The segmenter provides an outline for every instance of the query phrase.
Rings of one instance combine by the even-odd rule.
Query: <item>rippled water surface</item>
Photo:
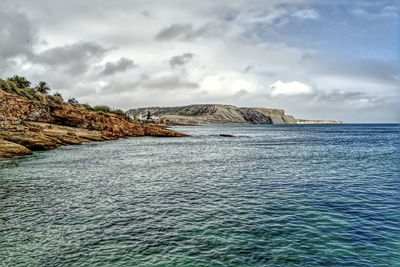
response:
[[[188,138],[136,138],[66,147],[51,151],[34,153],[34,156],[0,162],[0,266],[187,266],[346,266],[400,266],[400,127],[396,125],[343,125],[337,126],[266,125],[262,126],[223,126],[175,127],[180,131],[194,135]],[[219,137],[220,133],[237,135],[231,138]]]

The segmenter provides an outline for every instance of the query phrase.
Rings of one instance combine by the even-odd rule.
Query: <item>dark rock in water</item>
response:
[[[236,137],[234,135],[226,134],[221,134],[218,136],[225,137]]]

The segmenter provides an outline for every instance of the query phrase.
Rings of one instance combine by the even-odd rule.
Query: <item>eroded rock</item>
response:
[[[62,146],[92,141],[114,140],[122,137],[149,136],[179,137],[187,135],[152,125],[146,125],[119,115],[89,111],[82,105],[67,103],[57,104],[44,102],[34,101],[15,95],[0,90],[0,158],[4,158],[28,154],[33,150],[44,150],[53,149]]]

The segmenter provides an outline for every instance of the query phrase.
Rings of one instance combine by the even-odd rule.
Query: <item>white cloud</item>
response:
[[[277,95],[291,96],[309,94],[313,93],[313,91],[312,87],[303,83],[296,81],[286,82],[282,82],[281,79],[270,85],[270,89],[272,89],[270,93],[271,96],[279,96]]]
[[[279,24],[281,18],[287,16],[288,12],[288,10],[281,8],[277,9],[273,9],[268,11],[267,14],[260,15],[256,15],[256,13],[254,17],[245,17],[247,18],[243,21],[246,23],[263,23],[268,24],[277,23]]]
[[[215,75],[209,75],[205,76],[201,83],[201,88],[202,88],[211,94],[220,95],[227,95],[237,92],[243,91],[250,92],[258,91],[263,87],[261,83],[258,82],[256,77],[236,72],[222,72]]]
[[[367,19],[372,19],[393,18],[398,18],[400,14],[400,10],[399,10],[398,6],[390,5],[385,5],[381,4],[378,2],[373,2],[369,3],[363,3],[356,5],[357,6],[350,11],[356,16],[361,17]]]
[[[293,13],[292,16],[301,19],[305,19],[318,20],[320,17],[319,13],[314,9],[301,9],[303,10],[299,10]]]

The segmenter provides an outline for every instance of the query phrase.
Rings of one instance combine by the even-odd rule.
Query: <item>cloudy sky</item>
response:
[[[240,106],[282,108],[297,118],[312,119],[335,119],[350,122],[400,122],[400,0],[234,0],[230,1],[216,0],[83,0],[2,0],[0,8],[0,77],[4,78],[16,74],[25,76],[34,83],[43,79],[49,83],[53,92],[61,92],[64,98],[76,97],[81,103],[104,104],[124,109],[148,106],[164,106],[209,103],[231,104]]]

